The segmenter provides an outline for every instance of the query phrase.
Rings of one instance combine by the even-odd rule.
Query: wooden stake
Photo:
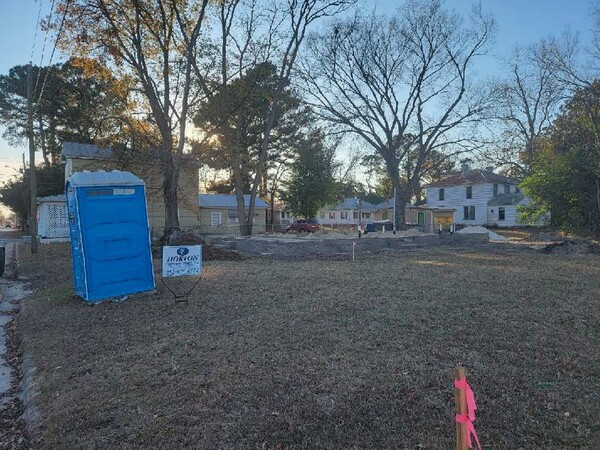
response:
[[[467,441],[467,435],[468,431],[466,423],[460,423],[456,422],[456,450],[468,450]],[[455,388],[455,396],[456,414],[461,416],[467,414],[466,389],[459,389]],[[457,367],[455,370],[455,380],[457,381],[464,380],[466,376],[466,372],[464,367]]]

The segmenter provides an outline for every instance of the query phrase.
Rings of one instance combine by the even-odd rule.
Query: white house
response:
[[[352,225],[373,223],[373,216],[376,206],[366,201],[355,198],[346,198],[341,203],[325,207],[321,209],[318,220],[320,224],[327,225]]]
[[[531,203],[530,199],[526,197],[520,192],[515,179],[494,173],[491,167],[484,169],[469,169],[468,165],[463,164],[461,171],[447,174],[441,180],[425,186],[427,207],[436,208],[454,208],[454,222],[467,225],[495,225],[503,227],[520,226],[517,207]]]

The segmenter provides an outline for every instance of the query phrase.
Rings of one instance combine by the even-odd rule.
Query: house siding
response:
[[[501,227],[506,227],[523,226],[519,219],[520,214],[518,210],[518,206],[525,206],[531,203],[530,199],[526,197],[517,205],[511,205],[489,206],[488,209],[488,224]],[[505,220],[499,220],[499,212],[500,208],[505,208]]]
[[[163,179],[162,168],[161,164],[141,163],[137,162],[126,165],[115,159],[99,159],[67,158],[65,172],[65,180],[73,173],[86,170],[95,171],[126,170],[143,179],[146,185],[149,225],[154,235],[161,234],[164,228],[166,214],[165,209],[163,191]],[[194,165],[182,165],[180,172],[179,193],[179,221],[182,228],[190,228],[199,226],[199,210],[197,202],[199,187],[199,171]]]
[[[239,230],[239,223],[236,221],[229,221],[228,219],[229,211],[235,211],[237,214],[237,208],[216,208],[200,207],[200,211],[199,215],[200,221],[200,226],[203,230],[212,231],[216,234],[220,233],[227,234],[237,234]],[[266,208],[257,208],[255,211],[255,218],[253,224],[255,232],[264,232],[266,228]],[[217,212],[221,213],[221,225],[217,227],[211,227],[211,213],[215,213]]]
[[[453,219],[455,223],[469,225],[489,225],[494,224],[490,220],[489,210],[494,209],[497,223],[497,207],[488,207],[488,201],[493,197],[494,191],[494,183],[472,184],[472,199],[466,199],[467,185],[449,186],[443,187],[444,191],[444,200],[439,200],[439,187],[426,187],[426,201],[428,207],[439,208],[452,208],[456,209]],[[464,206],[475,206],[475,220],[464,220]],[[504,184],[498,184],[498,193],[504,193]],[[510,192],[514,193],[516,188],[514,185],[509,185]],[[507,218],[504,222],[508,223],[509,214],[507,209]]]

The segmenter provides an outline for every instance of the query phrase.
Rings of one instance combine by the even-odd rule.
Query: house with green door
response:
[[[425,206],[420,206],[412,205],[407,203],[405,207],[405,220],[407,225],[417,227],[424,232],[436,232],[441,224],[445,228],[453,222],[454,208],[433,208]],[[392,198],[375,206],[373,212],[373,221],[379,221],[392,220],[394,212],[394,199]]]

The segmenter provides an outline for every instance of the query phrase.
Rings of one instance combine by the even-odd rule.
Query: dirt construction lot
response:
[[[126,302],[87,306],[72,297],[68,252],[64,246],[42,246],[43,263],[23,254],[22,271],[39,291],[25,302],[18,319],[23,350],[37,365],[39,427],[31,445],[43,449],[106,448],[208,448],[271,449],[338,448],[450,449],[454,447],[453,367],[464,363],[479,406],[476,424],[484,449],[600,449],[600,257],[591,255],[558,256],[505,245],[484,245],[477,248],[416,248],[375,255],[357,255],[358,261],[272,261],[265,259],[207,262],[203,281],[190,304],[175,304],[164,288]]]

